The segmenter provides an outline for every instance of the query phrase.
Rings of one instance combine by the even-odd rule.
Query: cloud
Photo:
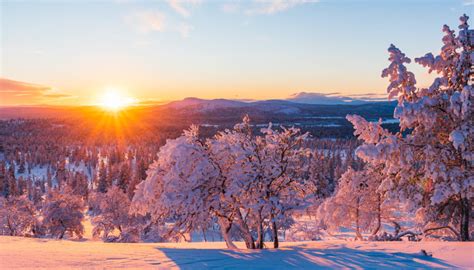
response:
[[[464,0],[463,5],[466,6],[473,6],[474,4],[474,0]]]
[[[139,106],[151,106],[167,104],[168,103],[172,101],[166,101],[154,99],[144,99],[139,101],[136,104]]]
[[[255,4],[254,6],[246,10],[246,14],[250,15],[259,14],[273,14],[281,12],[302,4],[315,3],[319,2],[319,0],[254,0]]]
[[[177,30],[181,35],[184,39],[185,38],[189,37],[189,33],[195,28],[193,26],[185,23],[183,23],[178,26]]]
[[[179,14],[184,17],[189,17],[190,15],[189,5],[195,6],[201,3],[203,1],[199,0],[167,0],[169,6]]]
[[[74,96],[67,94],[63,93],[59,93],[51,92],[52,93],[47,93],[43,94],[43,97],[52,98],[60,99],[73,98]]]
[[[226,13],[236,13],[240,10],[240,6],[239,3],[235,2],[228,2],[226,3],[225,3],[220,7],[222,11],[224,11]]]
[[[126,17],[126,20],[137,28],[141,32],[145,33],[152,32],[156,31],[161,32],[165,30],[165,20],[166,18],[164,14],[159,11],[155,10],[143,10],[141,11],[137,11]]]
[[[183,38],[187,38],[194,27],[188,23],[184,22],[179,23],[176,21],[171,20],[167,20],[165,15],[161,12],[156,10],[141,10],[132,13],[124,18],[130,24],[134,26],[138,31],[143,33],[158,32],[176,32],[180,34]],[[141,42],[134,44],[138,46],[149,45],[149,41],[145,41],[141,40]]]
[[[50,90],[50,87],[34,84],[22,82],[11,80],[4,78],[0,78],[0,93],[15,93],[30,94],[41,93],[45,91]]]
[[[51,87],[35,84],[17,81],[4,78],[0,78],[0,104],[6,104],[10,105],[17,104],[31,104],[35,103],[51,101],[55,101],[67,98],[71,98],[75,96],[60,92]]]

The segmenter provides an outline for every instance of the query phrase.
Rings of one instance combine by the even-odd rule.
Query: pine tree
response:
[[[99,167],[98,181],[98,185],[97,187],[98,191],[102,193],[106,193],[107,191],[108,186],[107,179],[108,175],[107,177],[108,172],[107,167],[104,161],[105,160],[101,160]]]
[[[127,162],[124,162],[120,168],[120,172],[119,174],[117,186],[118,186],[124,191],[122,192],[127,192],[128,188],[128,187],[130,184],[131,178],[130,167],[129,167]]]
[[[472,206],[474,198],[474,149],[474,118],[472,114],[474,93],[474,88],[471,80],[473,72],[473,32],[467,24],[468,17],[465,15],[460,18],[461,23],[458,35],[446,25],[442,28],[445,34],[440,54],[436,57],[429,53],[415,61],[440,75],[429,88],[417,88],[415,75],[404,66],[412,61],[394,45],[389,46],[390,66],[382,71],[382,77],[388,77],[390,81],[388,88],[389,98],[398,98],[398,104],[394,112],[394,117],[400,120],[400,132],[394,135],[381,127],[381,123],[370,123],[358,116],[348,116],[355,129],[355,135],[364,142],[356,151],[358,156],[375,167],[381,165],[386,178],[379,187],[393,197],[400,200],[416,213],[421,226],[424,231],[447,229],[455,234],[463,241],[469,240]]]

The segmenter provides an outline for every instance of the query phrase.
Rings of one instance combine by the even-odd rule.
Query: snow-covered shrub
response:
[[[21,196],[9,196],[8,198],[0,197],[0,235],[21,236],[32,236],[37,234],[38,228],[38,221],[36,213],[36,209],[32,202],[28,199],[26,195]]]
[[[381,196],[376,190],[380,179],[375,172],[367,170],[356,171],[350,168],[341,177],[335,192],[333,196],[326,200],[318,209],[318,217],[320,222],[323,223],[323,227],[331,231],[339,230],[340,227],[350,228],[354,228],[357,240],[362,240],[362,232],[365,232],[372,228],[374,230],[373,234],[376,234],[381,225]]]
[[[114,241],[127,242],[138,242],[140,238],[140,227],[138,223],[139,219],[138,217],[134,217],[129,214],[130,203],[131,203],[126,193],[119,186],[113,186],[108,188],[106,194],[98,192],[93,194],[91,202],[93,204],[91,214],[95,215],[92,219],[93,231],[93,237],[101,237],[104,241],[108,239],[110,234],[117,230],[119,234]]]
[[[79,195],[74,195],[69,187],[66,187],[61,190],[57,189],[50,191],[44,203],[42,211],[43,219],[43,225],[48,235],[61,239],[67,234],[71,237],[75,236],[81,239],[84,232],[84,228],[82,224],[84,217],[83,211],[86,209],[82,197]]]

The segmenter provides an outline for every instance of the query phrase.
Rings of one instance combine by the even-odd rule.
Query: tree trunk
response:
[[[394,236],[394,240],[401,240],[401,237],[408,235],[415,236],[420,235],[420,233],[416,233],[411,231],[405,231],[407,232],[403,232],[398,234]]]
[[[7,218],[7,225],[10,231],[10,236],[15,236],[15,231],[12,225],[11,224],[10,220],[11,219]]]
[[[461,238],[460,234],[453,228],[450,226],[441,226],[439,227],[429,228],[424,230],[423,233],[425,236],[429,235],[430,232],[439,230],[446,229],[450,231],[456,236],[459,241]]]
[[[63,228],[63,229],[60,235],[59,239],[63,239],[64,236],[67,230],[66,226],[65,226],[63,221],[61,220],[60,219],[60,223]]]
[[[223,238],[226,243],[227,248],[232,249],[237,249],[237,248],[234,243],[233,243],[229,234],[230,231],[232,226],[232,223],[227,221],[225,218],[221,217],[218,218],[219,225],[221,232]]]
[[[279,246],[278,233],[278,229],[277,225],[275,221],[272,221],[272,228],[273,236],[274,248],[278,248]]]
[[[377,201],[377,223],[376,227],[372,233],[372,236],[375,236],[379,231],[381,227],[381,198],[380,194],[378,194]]]
[[[392,221],[392,222],[394,225],[394,235],[398,235],[400,233],[401,229],[401,227],[399,223],[395,221]]]
[[[241,210],[237,210],[236,215],[236,222],[239,227],[242,237],[244,240],[248,249],[255,249],[255,243],[252,235],[251,234],[249,229],[248,226],[243,219],[242,215],[240,211]]]
[[[203,238],[204,242],[207,242],[206,234],[204,229],[202,229]]]
[[[358,197],[356,207],[356,240],[363,240],[363,238],[360,232],[360,226],[359,222],[360,216],[359,206],[360,202]]]
[[[460,240],[463,241],[469,241],[470,237],[469,232],[469,222],[470,218],[471,206],[469,200],[466,198],[462,198],[460,202],[461,206],[461,212],[460,233]]]
[[[264,238],[263,223],[261,215],[261,211],[259,214],[259,216],[257,222],[258,222],[257,231],[257,235],[256,248],[259,249],[263,249]]]

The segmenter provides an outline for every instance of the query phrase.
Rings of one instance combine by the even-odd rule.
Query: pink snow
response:
[[[1,236],[0,241],[0,269],[36,268],[99,269],[108,268],[181,269],[206,269],[210,268],[241,269],[273,269],[346,268],[356,269],[367,268],[396,268],[400,269],[419,268],[452,268],[470,269],[474,268],[474,242],[356,242],[337,240],[310,242],[283,242],[280,249],[250,250],[230,250],[225,248],[225,242],[179,243],[139,243],[135,244],[115,243],[105,243],[97,241],[73,241]],[[433,256],[422,255],[422,249]],[[244,243],[236,243],[240,247],[244,247]]]

